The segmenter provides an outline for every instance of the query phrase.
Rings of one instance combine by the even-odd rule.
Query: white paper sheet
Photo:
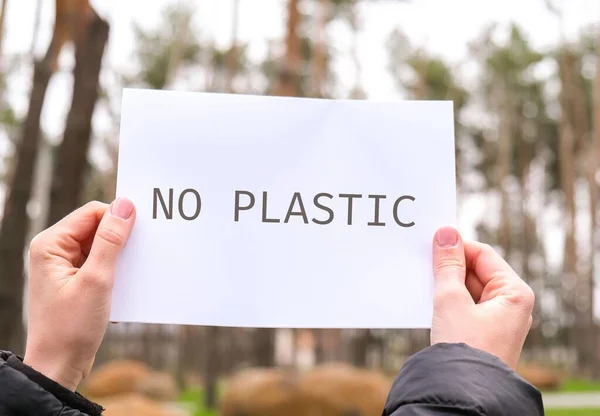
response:
[[[121,321],[251,327],[368,328],[430,327],[432,315],[432,239],[437,227],[455,224],[455,158],[452,102],[403,101],[395,102],[343,101],[196,93],[125,90],[123,96],[117,194],[131,199],[137,207],[137,222],[119,263],[110,320]],[[351,225],[349,221],[349,199],[352,203]],[[168,206],[172,188],[172,210]],[[374,217],[379,203],[379,218]]]

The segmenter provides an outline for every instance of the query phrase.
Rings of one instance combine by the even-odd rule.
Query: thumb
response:
[[[463,242],[461,237],[457,230],[451,227],[443,227],[438,230],[435,235],[433,247],[433,264],[435,283],[435,292],[436,302],[448,300],[452,302],[468,294],[465,283],[466,273],[466,268]]]
[[[92,274],[107,279],[112,279],[118,258],[130,235],[135,219],[135,209],[133,204],[129,199],[123,198],[118,198],[110,205],[99,224],[93,240],[89,255],[82,268],[84,272]]]

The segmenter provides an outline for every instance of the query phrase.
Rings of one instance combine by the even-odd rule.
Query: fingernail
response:
[[[447,248],[452,247],[456,245],[458,241],[458,232],[454,228],[450,227],[443,227],[438,230],[436,240],[437,238],[437,243],[439,247]]]
[[[111,207],[111,211],[113,215],[122,219],[128,219],[131,215],[133,211],[133,203],[129,199],[123,198],[117,198],[113,203]]]

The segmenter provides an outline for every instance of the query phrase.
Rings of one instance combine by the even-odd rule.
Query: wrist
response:
[[[40,359],[34,355],[26,353],[22,362],[43,375],[71,391],[75,391],[83,378],[83,372],[74,368],[67,364],[61,363],[59,359],[55,358],[45,359]]]

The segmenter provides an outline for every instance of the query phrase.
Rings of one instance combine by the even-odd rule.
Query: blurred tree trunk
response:
[[[357,10],[353,10],[349,21],[352,31],[352,40],[350,53],[355,71],[355,78],[354,85],[351,91],[350,96],[351,99],[365,99],[366,95],[362,86],[362,67],[358,52],[358,37],[360,26]]]
[[[233,0],[232,30],[231,35],[231,44],[226,56],[226,92],[233,93],[233,80],[234,80],[237,69],[238,64],[237,38],[239,15],[239,0]]]
[[[0,10],[0,57],[2,57],[4,34],[5,24],[6,8],[8,0],[2,0],[2,4]]]
[[[596,243],[598,228],[597,216],[598,194],[598,184],[595,179],[598,168],[598,161],[595,149],[595,140],[590,140],[587,155],[587,176],[589,199],[590,225],[591,223],[589,238],[590,243],[589,262],[587,278],[587,292],[590,298],[589,312],[590,318],[588,324],[588,347],[592,364],[592,375],[596,378],[600,376],[600,358],[598,348],[598,330],[595,325],[594,310],[595,277],[596,267]],[[598,111],[595,107],[593,111]]]
[[[28,241],[31,239],[45,228],[48,213],[49,197],[48,189],[50,189],[52,174],[54,160],[53,159],[53,154],[56,147],[44,137],[40,137],[36,165],[34,169],[34,181],[32,187],[31,201],[34,202],[37,208],[35,217],[31,218],[29,229]]]
[[[166,66],[163,85],[155,85],[160,89],[168,88],[173,82],[176,77],[177,73],[181,66],[184,52],[185,44],[186,46],[189,25],[192,15],[188,13],[178,13],[175,17],[176,21],[174,23],[174,34],[167,64]],[[181,6],[184,3],[180,3]]]
[[[141,346],[139,353],[138,360],[144,361],[152,368],[157,368],[153,366],[156,364],[153,361],[153,346],[155,337],[153,335],[155,326],[151,324],[141,324],[140,330]]]
[[[504,256],[508,261],[512,253],[511,238],[511,231],[512,227],[511,222],[510,196],[508,188],[510,177],[512,173],[513,150],[512,145],[513,124],[512,107],[509,94],[505,85],[501,92],[501,100],[497,108],[501,109],[501,116],[499,129],[498,150],[498,187],[500,191],[501,197],[500,228],[500,246],[502,247]]]
[[[529,143],[533,143],[535,137],[529,137],[526,129],[527,121],[522,115],[518,123],[521,128],[520,135],[520,140],[516,141],[517,152],[519,188],[520,190],[519,213],[521,224],[520,242],[518,248],[522,254],[521,270],[518,270],[519,274],[527,283],[531,284],[536,274],[531,265],[532,256],[538,252],[539,243],[537,229],[535,219],[535,213],[530,211],[529,204],[531,199],[530,178],[530,168],[532,164],[534,156],[531,150]],[[541,306],[539,297],[536,299],[533,311],[533,323],[526,341],[527,347],[531,347],[538,348],[543,346],[543,336],[541,324]]]
[[[204,405],[206,409],[213,410],[217,408],[217,389],[220,366],[219,365],[219,358],[222,353],[219,349],[219,344],[220,328],[211,326],[206,328],[205,357],[204,386]]]
[[[297,364],[298,359],[298,329],[296,329],[292,328],[291,330],[290,328],[291,344],[291,349],[290,354],[292,358],[291,361],[291,365],[294,366]]]
[[[325,339],[326,335],[325,333],[326,329],[314,329],[313,332],[315,343],[314,351],[315,363],[317,365],[324,363],[326,359],[325,354]]]
[[[189,339],[189,327],[185,325],[180,325],[177,340],[178,355],[177,366],[175,370],[175,376],[178,386],[182,391],[188,388],[188,381],[187,377],[190,371],[189,367],[190,363],[186,361],[187,355],[187,348],[189,344],[188,337]]]
[[[271,328],[258,328],[254,330],[253,339],[253,348],[255,365],[259,367],[272,367],[275,363],[275,331]]]
[[[35,53],[35,49],[37,42],[39,34],[41,16],[42,6],[42,0],[37,0],[36,3],[35,13],[35,17],[32,35],[32,39],[30,49],[30,55],[33,59]],[[7,0],[4,0],[5,4]]]
[[[592,146],[592,129],[588,104],[582,77],[582,57],[577,54],[570,54],[570,71],[569,94],[571,114],[574,137],[573,148],[573,189],[576,193],[575,185],[578,177],[588,177],[591,173],[591,157],[595,154],[587,152]],[[577,346],[581,356],[580,363],[581,367],[594,374],[597,370],[597,361],[596,331],[594,327],[594,317],[593,278],[590,271],[593,267],[593,257],[590,256],[587,274],[581,270],[577,270],[575,295],[577,299],[577,324],[580,325]],[[590,211],[592,224],[595,224],[595,209],[596,203],[595,186],[589,184],[587,190],[591,190],[590,197]],[[577,251],[577,231],[576,224],[573,224],[574,244]],[[574,204],[575,216],[577,215],[577,206]],[[591,226],[592,239],[595,226]],[[576,196],[573,201],[577,201]]]
[[[567,307],[574,320],[569,331],[569,343],[578,350],[580,365],[585,354],[581,347],[582,328],[581,315],[578,309],[578,299],[579,293],[577,285],[579,279],[577,267],[577,253],[575,229],[576,221],[575,190],[575,170],[574,157],[575,131],[573,119],[571,116],[574,97],[572,88],[574,79],[573,62],[572,58],[565,48],[560,53],[559,69],[561,82],[561,89],[559,98],[561,109],[561,116],[559,122],[559,150],[558,154],[561,186],[563,193],[563,205],[565,213],[564,221],[565,225],[564,264],[565,278],[575,282],[574,288],[567,296]]]
[[[24,335],[22,318],[23,312],[24,264],[24,253],[29,227],[29,219],[26,208],[31,196],[40,135],[40,119],[47,88],[51,77],[56,70],[58,57],[63,45],[69,40],[75,23],[67,0],[56,0],[56,14],[53,36],[44,58],[34,63],[33,79],[28,111],[26,118],[22,125],[21,138],[17,145],[14,158],[14,170],[10,179],[0,229],[0,345],[19,353],[23,352]]]
[[[576,323],[579,328],[577,336],[577,347],[580,354],[580,366],[592,373],[599,373],[596,330],[594,326],[594,298],[593,294],[594,252],[594,243],[596,228],[597,185],[595,181],[595,160],[594,143],[587,99],[582,77],[582,57],[576,54],[565,52],[565,70],[564,74],[566,83],[565,109],[570,109],[569,117],[573,135],[573,149],[573,177],[574,182],[580,174],[588,179],[588,190],[590,199],[589,208],[591,224],[590,231],[590,254],[587,274],[577,270],[575,291],[576,311]],[[572,224],[575,249],[576,251],[576,225]],[[579,172],[575,158],[581,160]],[[575,204],[572,209],[577,210]],[[575,183],[573,187],[575,193]]]
[[[593,300],[596,287],[596,275],[597,271],[596,258],[597,253],[600,252],[600,233],[598,232],[600,225],[598,211],[598,203],[600,180],[600,50],[597,50],[596,67],[596,72],[593,97],[593,134],[591,150],[592,157],[592,161],[590,165],[590,172],[588,180],[590,185],[590,196],[591,202],[590,206],[591,216],[591,237],[589,291]],[[594,372],[594,376],[600,376],[600,353],[597,347],[600,343],[598,331],[595,324],[594,313],[594,306],[592,303],[592,323],[594,327],[592,334],[596,348],[594,356],[595,360]],[[600,37],[597,41],[597,45],[600,45]]]
[[[594,154],[592,166],[592,174],[589,181],[596,186],[592,217],[595,220],[592,224],[592,257],[596,252],[600,252],[600,235],[597,228],[600,227],[600,223],[598,220],[597,203],[597,199],[600,193],[598,187],[600,184],[600,50],[597,50],[596,73],[594,85],[593,102],[593,140],[592,153]],[[594,284],[595,270],[592,269],[590,281],[593,290]],[[598,39],[598,45],[600,45],[600,39]]]
[[[530,150],[529,143],[533,142],[536,138],[528,136],[525,126],[527,126],[527,119],[520,114],[517,119],[517,126],[519,126],[519,140],[515,142],[517,161],[517,173],[519,184],[520,197],[519,206],[519,213],[522,231],[520,240],[519,249],[522,254],[522,263],[519,272],[522,278],[528,283],[531,281],[532,273],[530,266],[530,259],[537,246],[537,239],[534,225],[530,218],[529,208],[528,206],[530,198],[529,185],[529,176],[533,155]]]
[[[91,18],[81,39],[77,39],[76,44],[73,97],[70,111],[68,116],[63,140],[59,147],[52,182],[50,197],[50,208],[48,218],[48,226],[52,225],[78,207],[83,186],[84,174],[87,163],[87,154],[90,146],[92,127],[92,119],[99,92],[99,78],[104,51],[109,35],[109,25],[91,9]],[[86,15],[77,18],[86,20]]]
[[[327,62],[326,59],[326,29],[329,18],[330,10],[330,4],[329,0],[320,0],[318,5],[316,22],[315,27],[316,32],[313,46],[311,60],[312,78],[312,90],[311,95],[315,97],[323,97],[324,93],[323,89]]]
[[[355,339],[353,343],[352,354],[352,364],[357,367],[362,368],[366,368],[368,364],[368,355],[370,347],[373,341],[371,330],[367,329],[362,329],[355,335]]]
[[[575,240],[575,204],[574,183],[575,177],[574,173],[573,144],[574,140],[572,127],[567,119],[561,117],[560,124],[560,142],[559,146],[560,150],[559,155],[561,185],[563,192],[566,222],[565,245],[565,253],[564,257],[565,267],[565,271],[570,279],[575,279],[577,275],[577,254]]]
[[[274,95],[281,96],[298,96],[300,92],[301,51],[300,48],[301,43],[298,31],[301,21],[301,16],[298,7],[299,0],[288,0],[288,16],[285,43],[286,50],[284,62],[274,89]]]

